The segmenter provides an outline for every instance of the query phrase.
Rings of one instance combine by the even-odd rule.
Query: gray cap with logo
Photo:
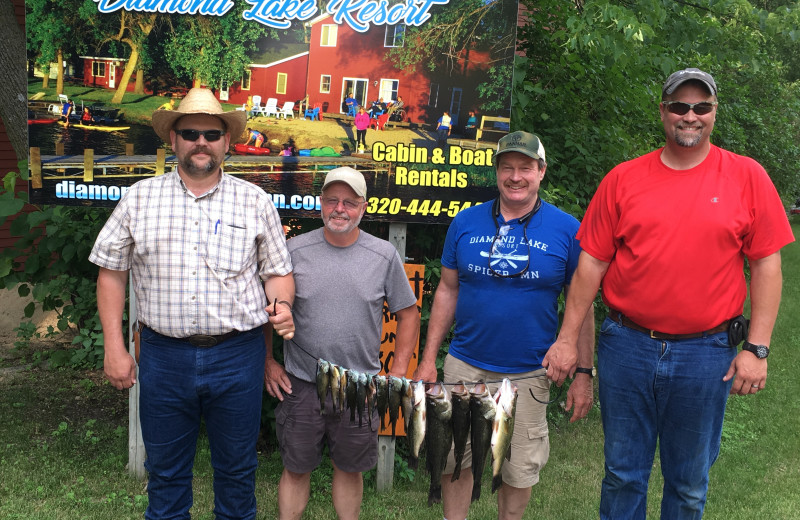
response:
[[[522,131],[516,131],[501,138],[498,142],[498,148],[495,157],[507,152],[518,152],[534,159],[540,159],[545,160],[545,150],[540,140],[536,135]]]
[[[717,87],[713,77],[709,74],[697,68],[688,68],[683,70],[675,72],[668,77],[663,87],[663,94],[671,94],[681,85],[685,82],[691,80],[698,80],[705,84],[711,94],[717,96]]]

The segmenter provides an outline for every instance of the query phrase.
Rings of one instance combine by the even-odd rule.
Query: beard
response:
[[[346,234],[357,228],[361,220],[361,215],[355,218],[350,218],[345,212],[339,213],[334,211],[326,217],[323,216],[323,222],[326,229],[330,232],[340,234]],[[339,220],[332,220],[334,217],[344,217],[349,219],[345,221]]]
[[[179,159],[179,164],[184,172],[188,175],[194,177],[204,178],[218,171],[222,160],[210,150],[204,147],[199,147],[194,149],[189,153]],[[200,153],[206,154],[209,158],[207,163],[199,163],[194,160],[194,156]]]
[[[683,135],[683,127],[678,127],[674,133],[674,137],[675,141],[679,146],[686,147],[693,147],[699,144],[703,136],[702,127],[700,128],[701,132],[689,135]]]

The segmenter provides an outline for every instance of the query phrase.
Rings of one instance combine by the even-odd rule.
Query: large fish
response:
[[[454,482],[460,478],[461,468],[467,442],[470,432],[470,395],[468,390],[461,381],[452,388],[452,415],[455,467],[452,475],[451,482]]]
[[[411,384],[413,396],[412,403],[411,420],[407,432],[407,439],[409,443],[410,453],[409,467],[415,470],[418,466],[418,461],[426,430],[426,394],[424,381],[420,380]]]
[[[325,415],[325,406],[326,396],[330,383],[330,363],[320,358],[317,360],[316,383],[317,391],[320,403],[320,415]]]
[[[483,381],[476,384],[470,391],[470,414],[473,485],[471,499],[472,503],[480,498],[481,490],[481,482],[487,456],[490,450],[493,424],[496,413],[496,404]]]
[[[425,436],[427,449],[426,454],[426,463],[430,476],[430,485],[428,499],[428,506],[442,501],[442,489],[441,478],[453,440],[453,406],[450,393],[442,383],[437,383],[426,392],[427,423]]]
[[[337,364],[330,363],[330,373],[329,382],[334,415],[341,412],[340,404],[340,400],[341,392],[340,394],[341,377],[340,368]]]
[[[381,375],[376,375],[374,379],[376,390],[376,405],[378,413],[380,417],[381,429],[385,429],[385,415],[388,409],[388,390],[389,392],[387,376]]]
[[[491,440],[491,450],[493,459],[492,466],[492,490],[493,494],[503,484],[501,471],[503,463],[506,458],[510,459],[511,440],[513,435],[517,394],[517,387],[508,378],[504,378],[494,398],[496,405],[496,411]]]
[[[401,392],[403,383],[402,379],[394,376],[388,376],[388,385],[389,389],[388,396],[388,408],[393,440],[395,438],[396,424],[399,414],[401,402]]]
[[[358,372],[348,368],[347,372],[346,395],[346,402],[347,406],[350,411],[350,418],[351,424],[355,422],[357,403],[357,388],[359,376]]]

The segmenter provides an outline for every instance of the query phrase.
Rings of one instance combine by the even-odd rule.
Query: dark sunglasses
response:
[[[181,136],[184,140],[193,142],[198,140],[200,136],[204,137],[206,141],[211,142],[217,141],[223,136],[223,131],[219,130],[207,130],[203,131],[190,129],[175,130],[177,135]]]
[[[660,104],[666,107],[669,112],[681,116],[686,114],[692,109],[696,115],[704,115],[710,113],[718,103],[716,102],[708,102],[688,103],[676,101],[665,101]]]

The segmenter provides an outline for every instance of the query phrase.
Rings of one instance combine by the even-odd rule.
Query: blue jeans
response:
[[[201,419],[205,419],[214,474],[215,515],[217,519],[252,519],[256,516],[255,475],[257,464],[256,442],[259,435],[265,354],[263,330],[259,327],[211,348],[197,348],[186,342],[165,337],[146,328],[142,331],[139,370],[141,428],[147,456],[145,466],[149,474],[148,489],[149,502],[145,515],[145,519],[190,519],[189,511],[192,505],[192,471]]]
[[[688,340],[672,341],[653,339],[646,334],[623,326],[607,318],[601,327],[598,350],[599,395],[604,433],[605,475],[602,484],[600,510],[601,519],[616,520],[645,519],[648,482],[658,441],[664,485],[661,512],[662,520],[702,519],[708,485],[708,473],[719,453],[723,419],[731,383],[721,381],[736,354],[736,349],[729,346],[725,332]]]

